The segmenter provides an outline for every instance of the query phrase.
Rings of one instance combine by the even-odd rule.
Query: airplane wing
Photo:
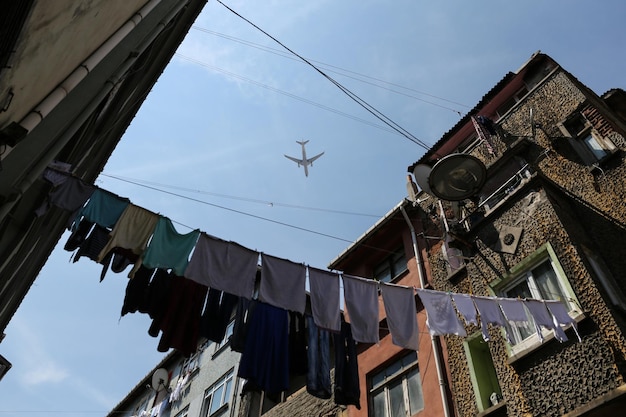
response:
[[[311,164],[313,164],[311,163],[320,157],[325,153],[323,152],[313,157],[309,158],[307,158],[307,162]]]
[[[283,155],[287,158],[297,163],[299,167],[303,162],[301,159],[300,159],[286,155]]]

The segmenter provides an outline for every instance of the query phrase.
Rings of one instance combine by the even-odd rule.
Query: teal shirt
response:
[[[189,262],[189,256],[195,245],[198,239],[200,231],[196,229],[186,234],[181,234],[176,231],[170,219],[160,216],[151,240],[143,256],[143,265],[148,268],[160,268],[167,269],[171,268],[176,275],[183,276],[185,270]]]

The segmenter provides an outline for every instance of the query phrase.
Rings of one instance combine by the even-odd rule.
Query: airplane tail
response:
[[[296,143],[303,145],[307,144],[309,141],[310,140],[306,140],[304,141],[296,141]]]

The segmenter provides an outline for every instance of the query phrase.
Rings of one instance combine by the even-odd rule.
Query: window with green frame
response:
[[[464,341],[464,347],[470,372],[470,376],[476,399],[478,411],[483,411],[492,406],[491,399],[494,392],[497,398],[502,398],[501,391],[488,343],[484,341],[481,332],[477,332]]]
[[[403,247],[401,247],[386,258],[375,267],[373,273],[375,279],[382,282],[390,282],[396,279],[400,275],[407,270],[407,261]]]
[[[382,370],[369,376],[370,389],[369,396],[373,417],[406,417],[411,416],[424,408],[421,380],[417,360],[417,352],[411,351],[410,353],[395,361]]]
[[[572,317],[579,314],[576,298],[564,272],[549,242],[511,269],[511,273],[500,282],[495,288],[499,296],[510,298],[526,298],[563,301]],[[532,316],[527,312],[529,325],[511,325],[513,345],[517,345],[536,336]]]

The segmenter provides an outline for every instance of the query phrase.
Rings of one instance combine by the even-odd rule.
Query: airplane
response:
[[[298,167],[303,166],[305,175],[308,177],[308,165],[312,166],[314,161],[324,154],[323,152],[311,158],[307,158],[306,154],[305,145],[310,141],[306,140],[307,141],[295,141],[302,146],[302,158],[300,159],[286,155],[283,155],[287,158],[297,163]]]

